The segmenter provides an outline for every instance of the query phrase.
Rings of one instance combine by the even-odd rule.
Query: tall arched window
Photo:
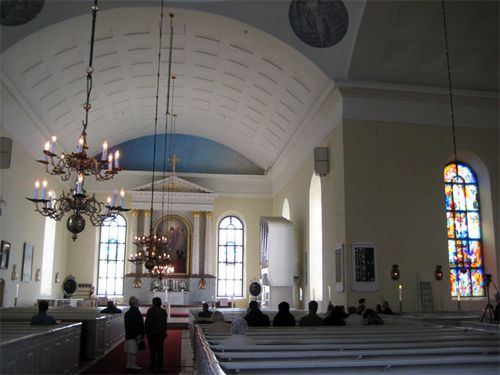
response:
[[[99,255],[98,260],[98,271],[97,294],[110,297],[119,297],[123,296],[123,279],[125,263],[125,258],[126,250],[125,246],[126,240],[126,221],[123,216],[118,215],[114,218],[110,218],[106,219],[100,229]]]
[[[458,289],[461,296],[474,297],[480,297],[485,295],[484,280],[484,268],[482,251],[480,210],[478,185],[476,177],[472,169],[467,165],[461,162],[447,164],[444,170],[448,248],[450,272],[450,287],[452,296],[457,296]]]
[[[217,289],[217,296],[222,297],[243,297],[243,283],[244,235],[244,228],[242,223],[236,216],[226,216],[220,222],[218,228],[218,251],[217,274],[218,278]]]
[[[323,262],[322,231],[322,208],[321,185],[320,177],[313,175],[311,180],[309,196],[309,277],[310,281],[309,284],[310,300],[323,301]]]

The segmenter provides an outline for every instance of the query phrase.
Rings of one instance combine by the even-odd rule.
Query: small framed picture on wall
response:
[[[24,244],[23,255],[21,274],[21,281],[26,282],[30,282],[32,279],[32,268],[34,252],[34,247],[32,244],[26,243]]]
[[[377,269],[376,244],[372,243],[353,243],[352,246],[353,281],[353,290],[363,292],[372,292],[378,290]]]

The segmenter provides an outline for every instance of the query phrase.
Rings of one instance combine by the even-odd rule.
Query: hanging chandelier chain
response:
[[[454,106],[452,90],[452,84],[450,63],[449,52],[448,36],[447,21],[446,13],[445,0],[441,0],[442,7],[443,25],[444,33],[445,45],[447,68],[448,83],[450,106],[450,110],[452,130],[453,149],[454,155],[454,159],[456,165],[457,162],[457,153],[456,138],[455,125]]]
[[[161,0],[161,10],[159,28],[159,36],[158,59],[157,78],[156,87],[155,106],[154,129],[153,155],[152,166],[151,196],[150,207],[150,234],[151,240],[153,235],[153,218],[154,196],[155,177],[156,163],[157,134],[158,117],[159,99],[160,78],[161,70],[161,53],[162,41],[163,29],[164,7],[164,0]]]

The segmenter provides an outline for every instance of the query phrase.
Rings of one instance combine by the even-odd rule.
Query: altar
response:
[[[150,277],[148,273],[140,276],[142,283],[139,288],[133,286],[137,276],[136,274],[127,274],[124,278],[124,303],[127,303],[130,297],[134,296],[138,298],[141,305],[151,305],[153,297],[158,297],[162,300],[162,304],[177,305],[198,305],[204,302],[215,301],[215,277],[208,275],[204,277],[198,275],[179,278],[180,277],[159,280],[159,279]],[[205,281],[206,287],[201,289],[199,287],[202,277]]]

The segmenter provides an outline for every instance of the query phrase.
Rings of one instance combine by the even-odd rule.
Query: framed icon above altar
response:
[[[189,275],[190,243],[190,224],[184,217],[174,214],[168,214],[158,219],[154,224],[154,232],[156,236],[165,236],[168,238],[166,246],[167,252],[170,256],[171,264],[174,268],[173,275]]]

